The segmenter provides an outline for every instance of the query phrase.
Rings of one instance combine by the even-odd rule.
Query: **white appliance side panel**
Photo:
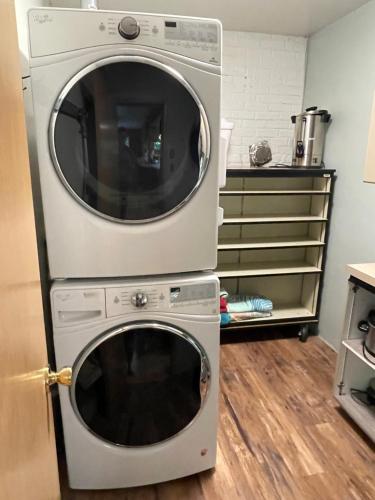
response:
[[[221,21],[210,19],[186,18],[122,12],[110,12],[101,10],[31,9],[29,13],[30,51],[33,58],[77,50],[91,47],[118,44],[130,46],[137,45],[156,48],[174,53],[217,66],[221,65]],[[118,28],[119,22],[126,16],[134,16],[140,25],[140,34],[135,40],[126,40],[120,34]]]
[[[61,182],[52,163],[49,151],[48,134],[50,116],[56,99],[65,83],[82,68],[94,60],[95,54],[44,67],[32,68],[32,79],[35,123],[37,137],[38,155],[50,272],[52,278],[86,278],[121,276],[139,276],[176,273],[217,268],[217,239],[218,175],[220,120],[220,77],[155,54],[151,57],[172,66],[184,76],[198,93],[208,116],[211,133],[211,156],[207,172],[199,189],[185,206],[169,217],[148,224],[128,225],[109,221],[91,213],[73,199]],[[132,50],[139,55],[151,56],[148,52]],[[113,51],[109,51],[108,56],[113,55]]]
[[[69,476],[71,487],[81,489],[104,489],[137,486],[165,481],[192,474],[213,467],[216,460],[216,449],[218,410],[219,357],[219,319],[212,321],[191,321],[178,318],[172,324],[192,334],[200,343],[208,355],[211,373],[209,392],[204,407],[191,426],[174,438],[157,445],[139,448],[130,448],[111,445],[102,441],[96,437],[83,426],[75,415],[70,399],[69,388],[60,386],[59,389]],[[80,350],[82,339],[77,339],[77,346],[70,335],[55,336],[55,346],[57,366],[71,365]],[[152,318],[164,322],[166,317],[157,315]]]

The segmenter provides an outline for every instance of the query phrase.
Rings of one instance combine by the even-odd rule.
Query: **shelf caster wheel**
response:
[[[298,333],[299,339],[302,342],[306,342],[309,336],[309,329],[308,325],[304,325],[303,327],[302,325]]]

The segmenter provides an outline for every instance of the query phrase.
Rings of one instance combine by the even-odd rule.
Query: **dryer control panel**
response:
[[[151,14],[118,12],[96,10],[39,8],[29,10],[30,51],[32,58],[63,53],[93,47],[117,44],[130,46],[134,45],[153,48],[174,53],[217,66],[221,66],[221,49],[222,29],[220,21],[213,19],[192,18]]]

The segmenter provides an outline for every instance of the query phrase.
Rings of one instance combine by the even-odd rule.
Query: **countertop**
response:
[[[375,287],[375,263],[362,263],[360,264],[351,264],[347,266],[351,276],[353,276],[362,281],[374,287]]]

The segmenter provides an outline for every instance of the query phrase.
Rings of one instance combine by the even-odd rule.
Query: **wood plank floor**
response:
[[[163,484],[126,490],[96,491],[72,491],[63,483],[63,500],[193,500],[278,499],[371,500],[375,499],[375,457],[374,448],[361,432],[339,409],[332,395],[332,386],[336,354],[318,338],[311,338],[304,344],[295,339],[276,340],[222,345],[221,366],[220,423],[217,466],[215,470]]]

